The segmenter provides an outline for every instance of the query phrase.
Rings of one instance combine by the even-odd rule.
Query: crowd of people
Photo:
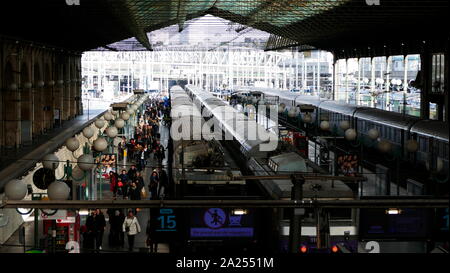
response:
[[[142,113],[138,113],[138,124],[135,128],[134,135],[128,141],[124,136],[119,145],[119,160],[123,160],[125,149],[132,164],[128,170],[124,168],[120,172],[110,168],[106,176],[109,180],[113,199],[121,198],[127,200],[138,200],[147,199],[156,200],[165,198],[168,192],[169,180],[167,173],[162,167],[166,149],[160,142],[159,124],[162,119],[170,114],[167,103],[158,99],[152,99],[146,105],[146,110]],[[124,248],[125,234],[127,238],[129,251],[133,251],[135,236],[141,232],[141,227],[136,215],[140,209],[130,209],[125,216],[124,209],[107,209],[110,230],[108,242],[110,247],[117,249]],[[81,230],[83,237],[83,249],[99,252],[102,248],[103,235],[107,225],[106,220],[101,210],[97,209],[92,211]],[[157,240],[153,239],[149,220],[146,230],[147,238],[146,242],[151,251],[157,251]],[[144,179],[144,172],[147,168],[151,172],[148,184]],[[149,165],[152,158],[154,163]]]

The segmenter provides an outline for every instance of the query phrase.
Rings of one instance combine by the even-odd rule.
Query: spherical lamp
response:
[[[105,124],[105,120],[101,119],[97,119],[95,122],[95,126],[99,129],[103,128]]]
[[[95,165],[93,156],[90,154],[84,154],[79,157],[77,161],[77,164],[81,170],[87,171],[93,169]]]
[[[44,87],[45,84],[44,81],[39,81],[38,80],[37,87],[41,88]]]
[[[286,105],[284,103],[280,103],[282,104],[279,104],[278,111],[278,113],[281,113],[285,111],[285,109]]]
[[[51,183],[48,188],[47,191],[48,196],[50,200],[67,200],[69,197],[70,192],[70,188],[68,186],[65,182],[58,181],[54,181],[56,182]]]
[[[126,113],[128,113],[131,117],[132,113],[133,115],[135,111],[131,108],[130,108],[128,109],[127,109]]]
[[[109,121],[113,119],[114,118],[112,114],[110,112],[106,112],[108,113],[105,113],[104,118],[106,121]]]
[[[339,124],[341,129],[345,131],[350,128],[350,124],[349,121],[345,120],[344,120],[339,123],[341,124]]]
[[[90,127],[85,127],[82,132],[85,137],[89,139],[90,138],[94,135],[94,130]]]
[[[368,135],[371,139],[376,140],[378,138],[379,134],[378,130],[374,128],[373,128],[368,131]]]
[[[324,122],[323,120],[320,124],[320,128],[325,131],[328,130],[329,130],[330,126],[329,122],[324,120]]]
[[[293,117],[295,117],[297,113],[295,108],[293,107],[292,106],[290,110],[289,108],[288,115],[288,116],[292,118]]]
[[[351,128],[345,131],[345,137],[348,141],[352,141],[356,139],[357,135],[356,130],[355,130]]]
[[[26,183],[25,183],[21,180],[16,179],[10,181],[6,184],[4,189],[6,197],[10,200],[21,200],[27,195],[28,191]]]
[[[118,130],[117,128],[113,126],[114,127],[110,127],[106,129],[106,134],[109,136],[107,137],[114,138],[118,135]]]
[[[45,168],[49,169],[54,170],[59,166],[59,158],[54,154],[48,154],[43,158],[42,163],[44,167]]]
[[[65,144],[67,149],[71,151],[72,152],[76,151],[79,148],[80,144],[77,138],[73,137],[68,139],[67,139]]]
[[[392,148],[392,144],[389,141],[385,140],[380,140],[378,144],[378,148],[381,152],[385,153],[389,152]]]
[[[108,145],[108,143],[106,139],[102,137],[100,137],[96,139],[93,144],[95,150],[100,152],[106,150]]]
[[[303,122],[308,123],[310,123],[312,120],[312,118],[310,114],[308,113],[306,113],[303,117]]]
[[[28,89],[32,88],[32,83],[31,82],[27,82],[25,83],[24,84],[24,88]]]
[[[406,141],[406,148],[408,152],[412,152],[412,153],[417,151],[419,147],[418,142],[416,140],[412,139]]]
[[[122,129],[125,125],[125,121],[123,119],[119,118],[115,120],[114,126],[120,129],[121,127]]]
[[[131,115],[127,112],[123,112],[121,115],[121,119],[123,119],[125,121],[129,120],[130,116]]]

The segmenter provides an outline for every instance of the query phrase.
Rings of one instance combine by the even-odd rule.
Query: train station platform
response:
[[[31,249],[34,243],[34,216],[32,213],[28,218],[24,219],[24,223],[22,225],[3,245],[0,245],[0,253],[23,253],[27,250]],[[134,252],[148,252],[149,249],[146,245],[147,236],[146,235],[146,230],[148,222],[150,218],[150,208],[144,208],[139,211],[136,216],[139,222],[141,228],[141,232],[135,236]],[[108,238],[110,231],[109,219],[106,210],[102,210],[107,223],[103,238],[102,248],[98,253],[113,253],[128,252],[128,243],[125,237],[124,247],[113,247],[109,245]],[[152,154],[148,160],[146,167],[143,171],[144,183],[147,191],[150,180],[151,171],[158,165]],[[160,124],[159,130],[160,136],[160,141],[165,148],[167,148],[168,141],[170,136],[169,128]],[[113,195],[109,188],[109,183],[105,183],[97,189],[102,191],[102,199],[112,199]],[[169,253],[169,245],[160,243],[157,250],[158,253]],[[20,234],[19,230],[23,227],[25,228],[25,246],[20,240]],[[39,235],[43,237],[43,219],[39,218]],[[166,155],[162,166],[167,166],[168,151],[166,150]],[[83,250],[82,248],[81,253],[92,253],[92,250]],[[81,225],[83,225],[86,219],[82,219]],[[118,167],[119,171],[126,168]],[[80,246],[82,246],[83,242],[81,238]]]

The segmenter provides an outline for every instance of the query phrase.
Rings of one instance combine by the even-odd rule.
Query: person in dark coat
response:
[[[137,170],[135,165],[132,165],[128,171],[127,175],[129,180],[132,181],[136,180],[135,179],[135,175],[136,177]]]
[[[158,243],[153,232],[152,227],[154,220],[149,219],[147,223],[146,232],[147,237],[146,242],[146,243],[150,250],[150,253],[154,253],[153,252],[157,253]]]
[[[140,190],[139,190],[137,185],[136,182],[132,182],[130,187],[129,188],[129,199],[132,200],[141,200]]]
[[[158,199],[157,192],[158,194],[159,178],[158,173],[155,171],[153,171],[150,177],[149,189],[150,195],[151,200],[156,200]]]
[[[158,191],[158,197],[160,198],[164,198],[168,193],[168,189],[169,185],[168,176],[165,170],[160,167],[158,169],[159,184]]]
[[[87,217],[86,222],[85,224],[86,228],[85,245],[87,252],[93,252],[95,248],[95,242],[97,235],[96,236],[95,221],[95,216],[96,212],[91,210],[91,214]]]
[[[144,188],[145,185],[144,180],[142,176],[142,173],[141,172],[137,172],[136,175],[135,181],[136,181],[139,192],[140,190],[141,192],[142,188]]]
[[[96,250],[98,251],[102,249],[102,245],[104,232],[106,227],[106,221],[103,213],[99,208],[98,210],[97,208],[96,213],[94,220],[94,224],[96,232]]]
[[[123,236],[122,225],[125,217],[124,216],[119,210],[114,210],[114,212],[110,219],[109,224],[110,222],[110,229],[111,245],[114,249],[115,248],[122,246],[123,248]]]

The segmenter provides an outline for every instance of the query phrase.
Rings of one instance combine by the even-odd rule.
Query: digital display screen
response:
[[[230,237],[254,237],[253,213],[250,209],[244,214],[238,213],[234,213],[232,209],[214,208],[209,208],[207,209],[191,209],[190,216],[190,237],[195,238],[209,238],[213,237],[217,238]]]

